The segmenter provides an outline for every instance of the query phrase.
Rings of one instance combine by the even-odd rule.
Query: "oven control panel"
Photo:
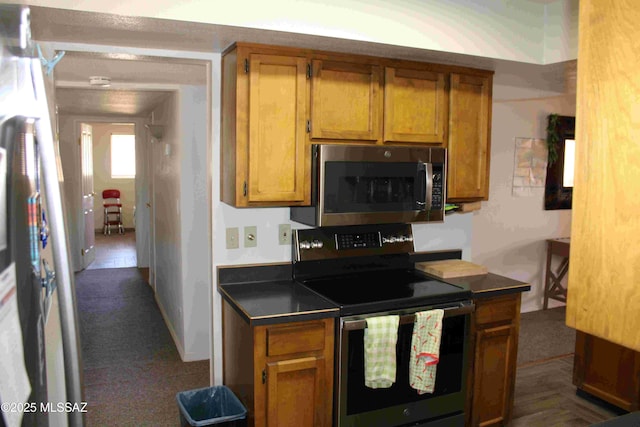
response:
[[[338,250],[362,248],[380,248],[382,245],[382,241],[380,233],[372,232],[366,233],[354,233],[336,234],[336,246]]]
[[[316,260],[359,256],[410,253],[414,251],[412,229],[410,224],[379,224],[377,225],[367,225],[336,227],[321,227],[312,229],[294,230],[293,235],[293,261]]]

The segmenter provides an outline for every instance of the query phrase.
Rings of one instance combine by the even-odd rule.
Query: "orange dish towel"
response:
[[[436,380],[436,368],[439,361],[439,357],[442,328],[442,320],[444,315],[444,311],[440,309],[435,309],[416,313],[413,332],[410,358],[409,377],[411,387],[417,390],[418,394],[433,393]]]

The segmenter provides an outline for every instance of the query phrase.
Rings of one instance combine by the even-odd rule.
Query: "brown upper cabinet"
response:
[[[447,113],[446,75],[442,72],[386,67],[384,85],[384,142],[426,143],[445,145],[445,128]]]
[[[309,178],[304,175],[309,172],[310,154],[306,148],[307,94],[308,90],[307,71],[307,59],[303,56],[289,56],[270,51],[262,53],[240,47],[223,57],[222,120],[222,158],[221,193],[223,202],[240,207],[290,205],[309,203]]]
[[[482,76],[453,73],[450,75],[449,112],[448,171],[447,200],[452,201],[465,201],[488,200],[489,182],[490,137],[492,80],[491,76]]]
[[[489,170],[492,72],[462,67],[284,47],[239,43],[232,46],[222,55],[221,201],[236,207],[285,206],[309,205],[311,201],[311,143],[339,144],[415,145],[426,144],[448,148],[448,200],[454,202],[486,200],[488,196]]]
[[[311,112],[310,133],[312,139],[325,139],[339,141],[370,141],[374,142],[379,141],[382,127],[381,114],[382,101],[381,88],[382,72],[380,66],[373,65],[324,60],[312,60],[311,95]]]

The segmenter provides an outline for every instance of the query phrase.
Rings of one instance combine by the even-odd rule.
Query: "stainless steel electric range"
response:
[[[295,230],[293,237],[293,275],[295,280],[340,307],[340,318],[336,328],[334,411],[334,425],[340,427],[366,426],[371,427],[420,426],[439,427],[464,426],[464,414],[470,319],[470,314],[474,308],[469,290],[429,277],[415,270],[411,256],[414,250],[411,224],[384,224]],[[434,393],[421,395],[409,385],[409,368],[410,350],[415,312],[441,307],[445,311]],[[367,317],[400,314],[396,353],[397,373],[395,382],[390,388],[372,389],[364,385],[364,335]]]

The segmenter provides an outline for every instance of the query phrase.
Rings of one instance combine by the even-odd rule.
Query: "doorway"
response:
[[[135,216],[136,212],[136,152],[135,148],[136,140],[135,123],[127,122],[88,122],[92,132],[92,158],[88,159],[83,154],[82,159],[91,162],[93,181],[93,192],[95,196],[94,208],[95,214],[91,230],[94,234],[95,255],[93,261],[87,264],[86,269],[120,268],[137,267]],[[117,199],[105,197],[105,190],[118,190]],[[105,217],[105,205],[118,203],[122,206],[111,207]],[[82,167],[83,171],[90,168]]]
[[[211,256],[212,159],[211,116],[211,61],[197,59],[112,55],[108,53],[68,52],[56,67],[56,101],[59,113],[60,152],[65,177],[75,177],[65,182],[67,205],[73,212],[69,219],[72,255],[80,259],[81,249],[79,238],[82,234],[84,222],[80,213],[79,201],[82,197],[78,183],[81,175],[78,130],[81,123],[134,123],[136,139],[135,220],[135,241],[137,253],[137,268],[149,267],[148,283],[182,359],[186,361],[201,360],[210,356],[210,343],[201,338],[210,334]],[[80,81],[93,74],[111,76],[111,86],[107,88],[90,87]],[[150,133],[151,124],[160,127],[162,132]],[[96,212],[100,205],[100,194],[96,194]],[[125,229],[125,236],[134,234]],[[94,272],[108,271],[102,267]]]

